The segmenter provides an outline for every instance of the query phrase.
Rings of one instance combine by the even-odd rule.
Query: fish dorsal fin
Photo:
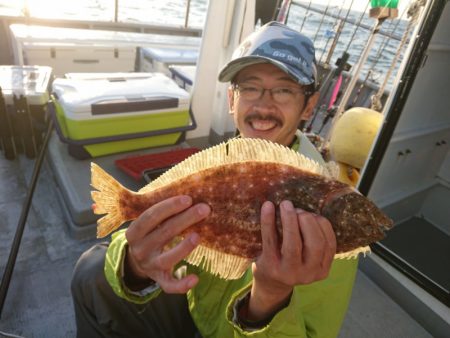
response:
[[[237,279],[242,276],[251,264],[252,260],[247,258],[225,253],[200,245],[194,249],[194,250],[186,259],[186,261],[193,265],[198,266],[208,272],[218,276],[224,279]]]
[[[311,172],[326,176],[332,178],[336,178],[335,174],[329,165],[325,167],[305,156],[287,147],[263,139],[243,138],[235,138],[197,153],[191,156],[168,171],[141,189],[138,193],[144,193],[166,185],[194,173],[210,168],[222,165],[250,161],[273,162],[289,165]]]

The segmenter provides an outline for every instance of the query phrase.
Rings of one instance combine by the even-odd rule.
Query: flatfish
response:
[[[332,165],[322,166],[308,158],[286,147],[262,139],[237,138],[194,154],[136,192],[128,190],[96,164],[91,165],[91,185],[95,190],[91,194],[95,204],[94,213],[106,215],[98,220],[97,237],[103,237],[114,231],[125,222],[135,219],[148,208],[158,202],[176,195],[190,195],[195,203],[207,203],[211,208],[211,213],[206,219],[188,228],[180,237],[195,231],[200,235],[200,244],[186,259],[189,263],[199,266],[225,279],[238,279],[261,252],[260,211],[263,202],[268,200],[278,205],[284,200],[291,200],[295,207],[324,216],[331,222],[338,243],[336,258],[355,257],[358,253],[369,251],[368,245],[383,238],[386,230],[392,227],[392,221],[372,202],[349,185],[336,180],[337,172]],[[282,242],[281,220],[277,214],[277,229]]]

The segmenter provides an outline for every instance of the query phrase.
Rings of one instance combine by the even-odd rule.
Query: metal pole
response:
[[[189,17],[190,11],[190,6],[191,0],[187,0],[186,11],[185,17],[185,21],[184,28],[188,28]]]
[[[53,128],[53,122],[50,118],[45,138],[37,160],[34,167],[29,189],[27,193],[26,199],[22,209],[19,221],[17,226],[15,235],[0,286],[0,319],[9,287],[9,286],[19,249],[25,226],[32,200],[32,199],[46,150]]]
[[[117,23],[118,21],[118,14],[119,0],[115,0],[115,4],[114,17],[114,22]]]

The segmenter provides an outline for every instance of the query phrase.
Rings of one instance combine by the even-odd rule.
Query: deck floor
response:
[[[43,167],[33,201],[7,298],[0,321],[0,331],[24,337],[75,337],[76,329],[70,291],[70,283],[73,267],[80,254],[97,240],[80,241],[71,237],[57,197],[55,183],[47,162]],[[361,272],[358,272],[356,284],[348,312],[339,337],[391,337],[426,338],[432,336],[417,323],[379,288]],[[21,156],[13,161],[6,160],[0,151],[0,238],[0,271],[3,273],[26,192],[27,182],[31,176],[34,161]]]

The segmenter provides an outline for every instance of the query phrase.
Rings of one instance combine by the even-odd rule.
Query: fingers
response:
[[[199,235],[193,232],[189,234],[180,242],[166,251],[164,247],[189,227],[207,217],[211,211],[209,205],[201,203],[192,206],[192,199],[188,196],[177,196],[162,201],[149,208],[129,226],[125,234],[128,242],[129,265],[136,274],[141,277],[146,276],[157,282],[164,291],[172,293],[183,293],[193,287],[198,281],[197,276],[187,276],[181,279],[176,279],[173,275],[173,267],[193,251],[200,241]]]
[[[262,204],[261,210],[261,233],[262,239],[263,255],[271,255],[275,254],[278,250],[277,236],[275,224],[275,208],[273,203],[267,201]]]
[[[199,203],[184,211],[167,219],[161,223],[161,226],[154,230],[155,238],[164,243],[164,244],[170,242],[174,237],[178,235],[192,225],[200,221],[210,214],[210,208],[207,204]]]
[[[300,232],[302,236],[303,240],[303,262],[308,266],[312,266],[321,264],[322,259],[323,255],[323,250],[325,239],[321,229],[317,222],[315,215],[311,213],[307,212],[301,212],[297,214],[299,224]]]
[[[283,235],[283,240],[281,252],[283,256],[287,259],[291,259],[298,260],[299,255],[301,255],[303,246],[298,223],[298,218],[297,213],[291,201],[284,201],[280,203],[281,219]]]
[[[172,269],[172,267],[182,260],[196,248],[200,241],[199,235],[195,233],[191,233],[184,240],[179,243],[174,247],[164,252],[158,256],[154,263],[157,269],[163,270],[167,270]]]
[[[333,230],[329,221],[322,216],[307,212],[300,212],[298,215],[300,227],[300,231],[304,239],[303,260],[306,266],[312,267],[317,266],[321,268],[316,270],[316,278],[324,278],[328,275],[329,269],[333,260],[336,249],[336,241]]]
[[[144,237],[148,233],[152,231],[163,221],[171,216],[184,210],[192,205],[192,198],[188,196],[176,196],[162,201],[152,206],[143,213],[134,221],[130,225],[127,230],[127,239],[140,238]]]
[[[282,201],[279,206],[283,236],[281,248],[279,244],[274,203],[266,202],[261,207],[261,221],[262,253],[252,267],[254,283],[259,282],[259,285],[267,285],[273,289],[282,289],[287,286],[304,285],[317,281],[322,280],[328,276],[336,249],[336,241],[330,222],[324,217],[295,208],[291,201]]]
[[[323,268],[327,268],[327,267],[331,266],[333,260],[335,255],[337,246],[335,234],[333,229],[329,221],[325,218],[320,216],[316,216],[316,219],[319,225],[326,240],[326,244],[327,246],[325,252],[323,256],[322,263]],[[323,276],[324,278],[327,276]]]
[[[134,239],[143,239],[148,234],[152,234],[151,238],[148,238],[146,245],[155,245],[155,239],[159,244],[159,246],[164,245],[190,226],[200,221],[210,213],[210,209],[208,205],[204,204],[198,204],[188,209],[192,203],[192,199],[188,196],[177,196],[163,201],[149,208],[127,228],[126,235],[128,242],[133,242]]]
[[[176,294],[182,294],[186,293],[195,286],[198,282],[198,277],[195,275],[189,275],[181,279],[177,279],[170,276],[167,280],[164,280],[164,283],[160,283],[160,287],[162,288],[165,293]]]

